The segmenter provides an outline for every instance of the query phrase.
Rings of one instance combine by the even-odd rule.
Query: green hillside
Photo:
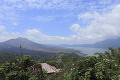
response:
[[[5,59],[7,60],[4,62],[0,62],[2,63],[0,67],[0,80],[119,80],[120,70],[120,48],[117,49],[109,48],[110,51],[103,53],[96,53],[94,54],[98,56],[84,57],[82,57],[74,53],[60,53],[50,58],[51,57],[44,59],[38,56],[37,60],[32,60],[35,59],[35,55],[33,59],[32,56],[26,55],[22,56],[22,57],[18,55],[8,53],[0,55],[0,58]],[[51,74],[47,74],[43,69],[42,71],[41,63],[47,63],[52,66],[54,66],[58,69],[61,69],[60,72],[56,72]],[[34,67],[34,71],[33,69]]]

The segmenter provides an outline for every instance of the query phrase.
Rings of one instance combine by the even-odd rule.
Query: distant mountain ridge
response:
[[[85,55],[81,53],[80,52],[80,51],[72,49],[61,48],[59,47],[49,46],[41,44],[36,43],[27,39],[28,38],[26,38],[19,37],[15,39],[11,39],[7,41],[3,42],[0,43],[0,53],[10,52],[11,53],[20,53],[20,45],[22,45],[23,54],[24,54],[39,55],[43,57],[46,57],[54,55],[57,53],[62,52],[73,52],[80,53],[82,57],[83,56]]]
[[[93,43],[93,47],[108,48],[109,47],[115,48],[119,48],[120,46],[120,36],[119,38],[113,39],[107,39],[102,41],[96,42],[94,45]]]
[[[26,38],[19,37],[15,39],[11,39],[7,41],[0,43],[2,44],[6,45],[5,44],[17,47],[20,47],[21,44],[22,48],[24,48],[37,51],[41,51],[41,47],[42,49],[44,46],[44,50],[45,48],[45,46],[41,44],[36,43],[31,41]],[[38,48],[39,46],[39,50]]]
[[[110,47],[115,48],[119,48],[120,46],[120,36],[119,38],[113,39],[108,39],[101,41],[99,41],[93,44],[79,44],[67,45],[68,44],[59,45],[57,46],[66,47],[87,47],[100,48],[106,48]]]

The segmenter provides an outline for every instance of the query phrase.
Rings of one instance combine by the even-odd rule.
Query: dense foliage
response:
[[[82,60],[78,59],[75,61],[71,61],[71,59],[69,59],[68,66],[70,66],[66,68],[68,69],[65,68],[59,73],[53,75],[48,79],[51,80],[119,80],[118,77],[119,79],[120,69],[120,51],[119,47],[118,49],[114,49],[110,48],[108,49],[111,50],[104,53],[96,53],[94,54],[98,56],[93,56],[83,59]],[[51,78],[52,77],[54,78]]]
[[[40,79],[44,80],[45,79],[45,75],[42,70],[41,65],[31,60],[29,55],[26,55],[24,56],[20,59],[10,60],[9,62],[5,63],[0,66],[0,80],[40,80]],[[33,68],[38,69],[35,71],[33,70],[32,68]],[[31,65],[32,67],[31,69]]]
[[[73,70],[72,75],[71,73],[72,79],[73,80],[117,80],[118,72],[118,66],[115,62],[114,60],[105,59],[99,60],[98,58],[94,57],[88,57],[90,58],[81,61],[80,60],[78,64],[75,65],[79,67],[75,67]]]
[[[11,53],[5,52],[7,53],[1,53],[0,56],[0,65],[7,62],[14,60],[22,58],[21,57],[21,55],[19,54]],[[31,59],[35,61],[42,60],[43,58],[41,56],[37,55],[31,55]]]
[[[17,59],[11,59],[11,58],[7,56],[6,55],[6,59],[8,57],[8,58],[7,62],[6,62],[0,66],[0,80],[119,80],[120,70],[120,48],[117,49],[109,48],[110,51],[106,51],[105,53],[96,53],[94,54],[98,56],[94,56],[86,57],[82,58],[77,55],[78,54],[72,53],[60,53],[56,55],[53,57],[45,59],[40,59],[39,61],[39,58],[37,59],[38,61],[31,60],[31,57],[27,55],[23,56],[22,58],[20,57]],[[47,63],[51,65],[56,67],[57,68],[61,69],[61,71],[60,72],[56,72],[52,74],[49,75],[42,71],[42,67],[41,67],[40,63]],[[35,68],[35,70],[32,69]]]

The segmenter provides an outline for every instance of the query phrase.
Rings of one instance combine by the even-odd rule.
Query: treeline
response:
[[[14,60],[19,59],[21,58],[21,54],[10,53],[6,52],[7,53],[1,53],[0,56],[0,65],[7,62]],[[30,55],[32,60],[37,61],[44,59],[44,58],[38,55]]]
[[[80,60],[81,59],[76,59],[76,61],[70,61],[73,59],[69,59],[70,62],[68,62],[68,67],[63,69],[60,73],[54,74],[48,78],[51,80],[119,80],[120,78],[119,79],[120,75],[120,48],[117,49],[109,48],[110,51],[106,51],[105,53],[96,53],[94,54],[98,56],[95,56],[87,57]]]
[[[105,53],[95,53],[96,56],[86,57],[79,57],[77,54],[73,53],[63,53],[57,54],[53,57],[45,59],[39,59],[35,61],[31,58],[31,56],[26,55],[22,57],[16,58],[13,60],[12,60],[8,58],[9,60],[0,66],[0,80],[119,80],[120,70],[120,48],[117,49],[109,48],[110,51],[106,51]],[[51,65],[57,67],[55,68],[62,69],[60,70],[62,71],[51,74],[50,75],[43,71],[42,70],[40,62],[41,63],[47,63]],[[32,69],[33,67],[35,70]],[[31,67],[32,65],[32,68]]]

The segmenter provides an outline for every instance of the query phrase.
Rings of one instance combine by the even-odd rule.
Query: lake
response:
[[[78,50],[83,51],[81,52],[88,55],[86,56],[93,56],[95,52],[96,53],[97,52],[102,53],[106,51],[108,51],[108,49],[101,48],[97,48],[85,47],[68,47],[76,50]]]

